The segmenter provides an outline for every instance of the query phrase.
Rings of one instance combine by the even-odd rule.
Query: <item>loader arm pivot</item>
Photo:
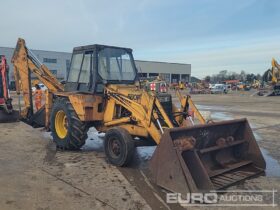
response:
[[[141,96],[141,101],[140,103],[130,99],[122,94],[118,93],[110,87],[106,87],[106,94],[109,98],[109,100],[115,100],[118,104],[122,106],[126,109],[131,113],[130,120],[135,122],[146,129],[151,137],[152,137],[157,144],[161,143],[160,142],[161,135],[163,132],[163,126],[159,119],[161,117],[166,124],[167,128],[172,128],[174,127],[171,121],[168,117],[160,103],[158,99],[154,96],[150,95],[145,91]],[[108,122],[105,122],[105,125],[113,125],[112,121]],[[115,125],[123,121],[117,120]],[[148,104],[144,104],[145,102],[149,102]]]
[[[187,96],[182,96],[181,92],[178,90],[176,90],[176,94],[179,99],[181,106],[182,111],[187,111],[187,106],[189,106],[194,113],[195,117],[199,120],[201,124],[206,124],[206,121],[198,109],[195,105],[193,101],[189,95]]]

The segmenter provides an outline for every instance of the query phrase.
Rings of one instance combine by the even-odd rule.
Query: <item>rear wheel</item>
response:
[[[108,159],[110,163],[116,166],[125,166],[129,164],[133,157],[134,152],[135,148],[134,141],[132,137],[128,132],[128,131],[124,129],[119,127],[114,127],[116,128],[112,128],[106,132],[104,146],[106,156]]]
[[[67,98],[57,98],[54,103],[51,115],[51,120],[50,118],[51,123],[50,127],[54,142],[56,143],[57,147],[63,149],[76,150],[80,148],[84,145],[87,138],[87,133],[88,129],[85,123],[80,120],[77,115],[72,105]]]

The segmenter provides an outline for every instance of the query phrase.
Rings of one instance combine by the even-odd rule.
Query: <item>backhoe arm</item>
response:
[[[27,117],[28,113],[32,106],[31,75],[32,73],[47,87],[49,92],[63,91],[64,87],[56,78],[45,65],[41,63],[31,51],[26,47],[24,39],[19,38],[12,58],[12,62],[14,66],[14,74],[17,94],[19,95],[22,90],[25,106],[25,110],[23,110],[22,117]]]

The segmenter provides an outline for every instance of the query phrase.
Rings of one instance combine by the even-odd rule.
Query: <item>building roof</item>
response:
[[[134,60],[137,62],[141,62],[156,63],[170,64],[183,65],[190,65],[192,64],[184,63],[179,63],[169,62],[157,61],[143,60]]]
[[[97,49],[112,48],[119,49],[123,49],[127,51],[132,52],[132,49],[128,48],[113,46],[106,45],[96,44],[92,44],[94,45],[79,46],[74,48],[74,51],[79,51],[90,50]]]
[[[224,80],[225,83],[230,84],[239,83],[241,81],[239,80]]]

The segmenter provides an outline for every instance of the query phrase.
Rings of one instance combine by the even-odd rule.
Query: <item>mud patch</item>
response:
[[[50,163],[53,162],[53,161],[55,158],[57,151],[57,149],[55,143],[53,141],[49,141],[49,142],[46,146],[46,154],[44,160],[44,162]]]

